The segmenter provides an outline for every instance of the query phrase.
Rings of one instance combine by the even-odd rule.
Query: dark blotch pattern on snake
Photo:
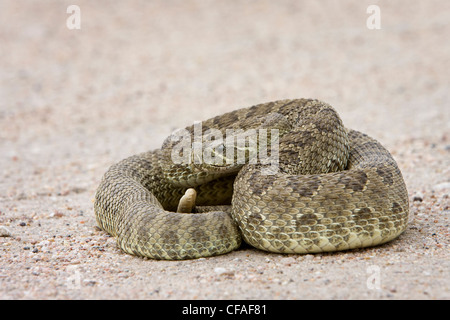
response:
[[[311,253],[344,250],[378,245],[394,239],[406,229],[409,207],[407,190],[399,168],[391,155],[380,143],[364,134],[344,127],[338,115],[332,107],[318,100],[298,99],[271,102],[233,111],[202,122],[202,133],[209,144],[208,130],[217,129],[226,137],[227,130],[278,129],[279,137],[278,172],[269,175],[264,170],[268,164],[256,163],[236,164],[234,159],[228,159],[231,164],[215,165],[196,163],[194,158],[187,164],[173,163],[171,153],[177,142],[172,136],[167,138],[162,148],[130,157],[112,166],[105,174],[96,193],[94,206],[98,225],[117,239],[120,248],[130,254],[157,259],[189,259],[223,254],[239,248],[242,239],[252,246],[264,250],[283,253]],[[188,214],[175,212],[181,198],[189,188],[194,188],[197,193],[195,204],[199,213]],[[194,133],[195,127],[186,128],[187,132]]]

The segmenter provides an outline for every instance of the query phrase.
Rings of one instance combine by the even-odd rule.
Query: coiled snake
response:
[[[390,153],[378,142],[362,133],[344,128],[341,120],[332,107],[318,100],[298,99],[276,101],[238,110],[198,123],[168,137],[160,149],[132,156],[114,165],[105,173],[96,193],[94,207],[98,226],[116,238],[120,248],[127,253],[157,259],[189,259],[223,254],[239,248],[242,239],[254,247],[268,251],[284,253],[309,253],[335,251],[372,246],[392,240],[405,230],[408,219],[409,206],[407,190],[399,168]],[[195,209],[197,213],[179,213],[175,212],[183,195],[193,192],[192,188],[196,190]],[[262,161],[270,154],[272,162]],[[267,141],[271,142],[275,149],[267,147]],[[186,207],[183,199],[179,207]]]

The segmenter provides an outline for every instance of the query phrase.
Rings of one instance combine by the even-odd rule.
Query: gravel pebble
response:
[[[421,193],[416,193],[413,197],[413,202],[422,202],[423,200],[423,194]]]
[[[0,226],[0,237],[11,237],[11,232],[8,228],[4,226]]]
[[[225,275],[230,276],[234,275],[234,271],[230,270],[225,269],[227,268],[218,267],[216,268],[214,268],[214,272],[218,275],[220,276],[221,275]]]

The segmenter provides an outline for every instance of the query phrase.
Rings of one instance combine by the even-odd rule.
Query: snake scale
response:
[[[94,209],[99,227],[115,237],[121,249],[130,254],[157,259],[179,260],[211,256],[227,253],[238,248],[242,240],[259,249],[281,253],[310,253],[336,251],[373,246],[390,241],[402,233],[407,226],[409,209],[408,194],[402,175],[393,157],[380,143],[365,134],[344,127],[339,116],[331,106],[318,100],[305,99],[275,101],[233,111],[200,123],[203,148],[216,142],[211,154],[221,161],[202,163],[193,152],[187,154],[187,162],[175,162],[172,158],[180,140],[172,135],[167,138],[160,149],[132,156],[115,164],[104,174],[95,196]],[[261,142],[251,148],[250,143],[240,147],[211,138],[212,128],[224,135],[238,129],[247,131],[264,129],[278,146],[276,171],[264,171],[268,164],[261,161],[250,161],[252,152],[259,149]],[[176,212],[181,197],[192,188],[196,191],[194,214]],[[185,132],[194,135],[196,126],[186,127]],[[236,161],[238,152],[245,157],[245,163]]]

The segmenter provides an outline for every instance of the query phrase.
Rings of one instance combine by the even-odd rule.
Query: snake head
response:
[[[285,116],[277,113],[271,113],[252,120],[251,124],[245,125],[243,129],[234,127],[218,129],[204,125],[200,122],[196,122],[193,126],[177,130],[164,141],[162,148],[166,161],[163,167],[167,177],[176,176],[170,172],[177,172],[177,180],[183,181],[182,185],[190,187],[200,183],[204,183],[220,177],[235,174],[246,164],[259,164],[268,165],[277,172],[278,166],[279,137],[289,130],[290,126]]]

